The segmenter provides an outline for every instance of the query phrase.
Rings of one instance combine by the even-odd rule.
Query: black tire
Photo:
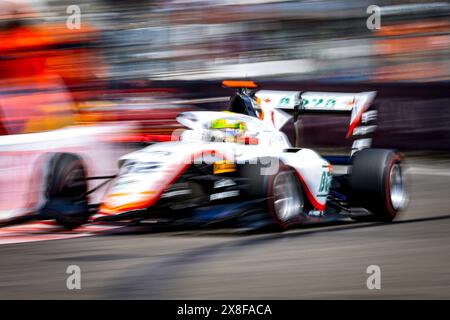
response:
[[[263,158],[259,158],[258,160],[254,160],[254,163],[240,164],[238,167],[239,172],[239,176],[240,176],[248,180],[248,184],[245,189],[245,195],[251,198],[263,198],[267,197],[269,183],[271,178],[278,170],[280,163],[278,159],[270,157]]]
[[[45,180],[45,195],[46,201],[44,205],[40,210],[40,216],[44,219],[54,219],[61,225],[71,229],[87,222],[89,216],[88,199],[86,194],[88,189],[86,178],[87,176],[82,160],[76,155],[65,153],[58,153],[51,155],[47,165],[47,172]]]
[[[268,211],[276,229],[281,230],[285,230],[299,225],[303,222],[306,203],[306,196],[296,173],[288,166],[281,164],[277,173],[271,176],[268,182],[267,193],[268,191],[267,204]],[[284,207],[281,209],[277,208],[276,202],[280,200],[280,195],[282,195],[284,203]],[[281,192],[276,190],[279,187],[284,188]],[[287,218],[282,216],[287,213]],[[281,179],[281,182],[277,182]]]
[[[277,158],[267,157],[258,160],[258,163],[240,165],[240,176],[247,179],[248,184],[245,190],[245,195],[252,199],[262,199],[261,211],[268,217],[269,223],[269,228],[278,231],[285,230],[298,225],[303,222],[305,207],[309,205],[306,202],[306,198],[298,178],[294,171],[288,166],[280,162]],[[275,200],[274,184],[278,175],[289,173],[292,178],[292,191],[298,194],[302,202],[299,210],[296,215],[291,217],[287,220],[281,220],[275,207]]]
[[[351,173],[349,179],[349,183],[351,191],[351,206],[363,207],[370,211],[374,215],[369,217],[355,217],[354,220],[374,220],[388,222],[393,220],[399,211],[403,209],[406,204],[407,198],[406,190],[402,176],[401,165],[403,160],[401,155],[392,150],[386,149],[363,149],[355,154],[352,159]],[[396,193],[398,189],[402,194]],[[400,181],[396,178],[400,175]],[[400,187],[396,186],[399,181]]]

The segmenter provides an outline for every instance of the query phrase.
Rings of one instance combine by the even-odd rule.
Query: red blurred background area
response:
[[[37,14],[32,8],[21,3],[6,1],[0,1],[0,30],[0,74],[2,78],[0,85],[0,135],[38,132],[56,129],[74,124],[91,124],[107,122],[136,122],[135,130],[120,138],[114,138],[126,142],[139,142],[168,140],[175,124],[175,116],[185,109],[178,107],[170,107],[170,100],[160,100],[170,96],[171,90],[128,90],[108,88],[109,68],[97,43],[101,35],[100,31],[84,20],[80,29],[68,29],[64,22],[56,23],[43,22],[37,19]]]

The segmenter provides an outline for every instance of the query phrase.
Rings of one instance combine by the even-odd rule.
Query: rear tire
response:
[[[351,172],[349,181],[351,192],[351,206],[357,206],[367,208],[374,216],[366,217],[355,217],[354,220],[375,220],[388,222],[393,220],[399,211],[405,208],[408,199],[407,192],[402,173],[402,156],[394,151],[386,149],[363,149],[355,154],[352,160]]]

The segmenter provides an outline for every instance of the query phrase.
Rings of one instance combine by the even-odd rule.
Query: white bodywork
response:
[[[286,136],[272,126],[265,123],[259,119],[236,113],[199,111],[201,112],[186,112],[179,115],[177,120],[189,129],[178,135],[173,135],[177,141],[159,143],[121,157],[121,161],[125,163],[122,168],[122,172],[112,185],[100,208],[100,214],[111,215],[148,207],[157,202],[163,193],[192,163],[200,162],[213,163],[219,160],[233,161],[239,164],[269,157],[278,159],[295,170],[310,202],[316,210],[325,211],[325,205],[331,179],[331,167],[329,163],[312,150],[308,149],[291,150],[287,151],[291,146]],[[246,134],[257,140],[257,144],[248,144],[217,142],[211,142],[204,138],[208,131],[208,124],[214,120],[223,118],[242,121],[246,123],[248,129]],[[278,161],[273,166],[270,162],[260,173],[271,175],[277,171]],[[126,169],[127,163],[134,163],[133,169]]]
[[[47,155],[56,152],[64,152],[76,154],[81,157],[89,176],[103,176],[116,174],[117,166],[116,160],[125,152],[107,141],[131,126],[119,125],[102,126],[68,127],[61,129],[44,132],[0,136],[0,221],[5,221],[35,212],[43,204],[44,184]],[[105,189],[90,195],[90,203],[98,203],[102,199]],[[89,181],[89,188],[93,188],[103,181]]]

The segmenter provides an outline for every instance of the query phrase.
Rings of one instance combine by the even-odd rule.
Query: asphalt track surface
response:
[[[54,226],[29,224],[0,230],[0,299],[307,299],[400,299],[415,299],[450,298],[450,161],[430,158],[411,159],[408,174],[410,180],[411,200],[409,208],[393,224],[344,222],[328,225],[321,225],[279,233],[249,233],[240,229],[158,231],[149,226],[99,228],[92,225],[71,232],[63,231]],[[68,290],[66,286],[68,265],[78,265],[81,269],[81,290]],[[366,271],[369,264],[381,267],[381,290],[368,290],[366,284],[368,275]]]

